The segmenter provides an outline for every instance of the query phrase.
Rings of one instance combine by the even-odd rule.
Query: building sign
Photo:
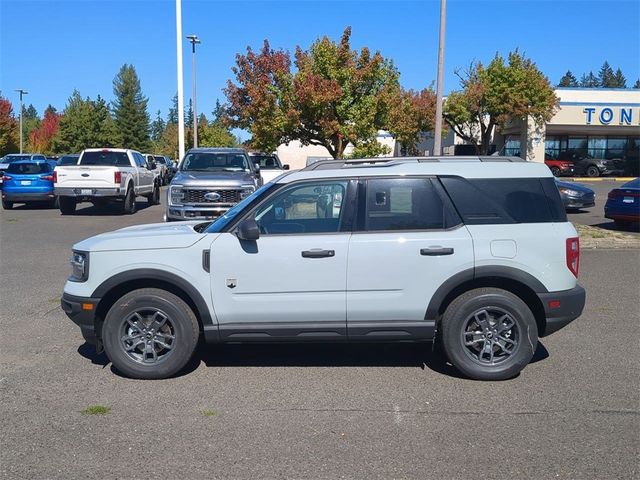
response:
[[[606,106],[600,107],[592,106],[588,106],[581,109],[585,116],[585,124],[590,125],[596,124],[603,125],[621,125],[625,126],[640,125],[640,109],[632,107],[622,107]]]

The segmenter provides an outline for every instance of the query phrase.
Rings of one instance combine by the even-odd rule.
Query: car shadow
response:
[[[58,207],[54,207],[51,203],[42,201],[44,202],[31,202],[27,204],[14,204],[12,210],[18,210],[16,211],[27,210],[44,210],[57,209]]]
[[[78,216],[119,216],[123,215],[122,208],[122,202],[111,202],[103,206],[95,206],[90,203],[83,202],[83,203],[77,205],[76,210],[71,216],[75,215]],[[148,201],[144,200],[136,200],[136,211],[141,211],[151,207]]]
[[[593,225],[593,226],[612,231],[621,232],[627,232],[640,233],[640,222],[631,223],[619,225],[612,221],[609,221],[598,224]]]

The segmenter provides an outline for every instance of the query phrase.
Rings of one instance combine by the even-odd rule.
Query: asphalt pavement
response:
[[[68,261],[71,244],[91,235],[134,224],[162,221],[161,206],[145,207],[130,217],[97,210],[86,204],[73,216],[61,216],[57,210],[19,208],[0,212],[1,319],[0,324],[0,414],[1,422],[0,477],[10,479],[55,479],[156,478],[172,479],[373,478],[442,479],[466,478],[605,479],[638,478],[640,474],[639,304],[640,250],[595,250],[582,252],[580,281],[587,290],[587,304],[583,317],[541,342],[533,362],[517,378],[502,382],[480,382],[463,379],[426,345],[306,345],[222,346],[200,351],[186,374],[162,382],[125,379],[113,371],[107,359],[84,344],[78,328],[60,311],[59,300],[69,269]],[[93,404],[111,408],[105,416],[80,413]]]

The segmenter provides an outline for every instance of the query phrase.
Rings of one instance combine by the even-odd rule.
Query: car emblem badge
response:
[[[219,193],[215,192],[208,192],[210,193],[206,193],[204,196],[205,199],[211,201],[216,201],[220,199],[221,197],[221,195]]]
[[[227,279],[226,282],[227,287],[232,289],[236,287],[237,283],[237,280],[235,279]]]

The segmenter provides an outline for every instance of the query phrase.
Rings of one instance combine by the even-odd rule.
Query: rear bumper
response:
[[[545,336],[554,333],[567,325],[580,316],[584,308],[586,297],[586,293],[583,287],[577,285],[572,289],[563,291],[538,294],[545,311],[546,323],[544,330],[539,336]]]
[[[7,201],[16,202],[44,201],[52,201],[55,197],[53,191],[39,192],[25,192],[11,191],[3,190],[2,194],[2,198]]]
[[[118,187],[119,188],[69,188],[55,187],[55,195],[70,197],[81,197],[85,198],[94,197],[123,197],[125,194],[124,190]]]
[[[95,312],[100,299],[95,298],[79,297],[63,293],[61,300],[61,308],[65,313],[74,323],[80,327],[84,339],[89,343],[95,345],[99,342],[95,329]]]

